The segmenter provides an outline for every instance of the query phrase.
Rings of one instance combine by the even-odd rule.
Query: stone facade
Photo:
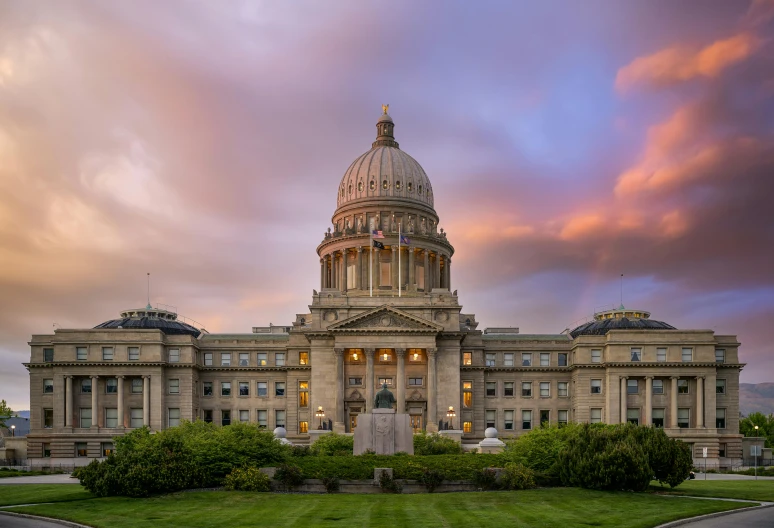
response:
[[[269,429],[284,425],[292,442],[309,442],[308,431],[330,422],[334,431],[352,433],[359,415],[370,411],[375,393],[385,381],[397,398],[397,412],[408,414],[413,429],[434,431],[449,425],[461,430],[464,444],[481,442],[487,427],[496,427],[504,438],[521,435],[542,423],[635,421],[663,426],[668,434],[692,443],[696,457],[708,446],[711,466],[735,464],[743,456],[738,432],[740,363],[736,336],[717,336],[710,330],[680,330],[651,319],[648,312],[620,308],[596,314],[593,322],[557,335],[525,335],[510,327],[479,330],[475,315],[463,313],[456,290],[452,290],[451,259],[455,250],[438,224],[429,180],[419,164],[397,147],[391,118],[385,114],[377,122],[377,142],[351,165],[338,188],[337,209],[318,249],[321,289],[313,292],[311,305],[288,326],[257,327],[245,334],[211,334],[179,322],[176,314],[150,307],[127,311],[94,329],[57,330],[51,335],[33,335],[30,343],[31,431],[28,437],[29,456],[36,465],[83,464],[112,450],[112,437],[144,424],[157,431],[186,420],[201,419],[226,424],[241,421],[257,422]],[[373,247],[371,224],[382,247]],[[399,233],[409,238],[399,244]]]

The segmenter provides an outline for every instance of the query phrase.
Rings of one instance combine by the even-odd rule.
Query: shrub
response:
[[[344,456],[353,454],[353,437],[332,432],[320,436],[311,446],[309,450],[310,454],[317,456]]]
[[[285,464],[280,464],[275,471],[274,479],[280,482],[285,490],[289,491],[301,485],[304,481],[304,477],[301,470],[298,466]]]
[[[690,447],[682,441],[669,438],[661,428],[641,427],[630,427],[628,432],[633,436],[638,444],[644,447],[649,466],[651,467],[654,479],[659,481],[662,485],[666,483],[671,487],[675,487],[682,483],[688,476],[691,470],[693,462]]]
[[[309,456],[311,455],[309,446],[303,445],[292,445],[290,449],[290,455],[293,457],[298,457]]]
[[[501,474],[500,484],[503,489],[512,490],[536,489],[535,474],[533,470],[521,464],[511,463],[507,463],[504,468]]]
[[[521,464],[541,474],[544,481],[556,484],[560,482],[559,473],[559,453],[566,445],[568,440],[575,432],[578,426],[571,424],[562,427],[552,426],[535,429],[515,440],[508,440],[503,454],[506,458],[515,463]]]
[[[444,474],[438,470],[426,468],[423,470],[419,480],[425,486],[429,493],[431,493],[443,482],[444,478]]]
[[[474,472],[472,480],[478,489],[485,490],[490,490],[497,489],[498,486],[497,481],[497,473],[495,469],[491,468],[484,468]]]
[[[340,489],[340,483],[338,478],[334,477],[323,477],[322,482],[325,487],[327,493],[337,493]]]
[[[270,480],[268,476],[255,467],[244,467],[240,468],[234,468],[226,477],[224,481],[224,488],[228,491],[242,491],[265,492],[271,491]]]
[[[413,442],[415,455],[445,455],[460,454],[464,453],[464,449],[460,443],[450,438],[441,435],[437,433],[428,434],[424,431],[414,435]]]
[[[402,484],[398,482],[395,478],[386,471],[383,471],[380,475],[379,479],[379,483],[380,487],[384,492],[389,493],[394,493],[398,494],[402,493]]]

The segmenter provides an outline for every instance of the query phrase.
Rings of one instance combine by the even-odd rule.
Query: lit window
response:
[[[559,353],[558,356],[558,366],[567,366],[568,364],[568,354],[566,353]]]
[[[105,381],[106,394],[116,394],[118,391],[118,380],[115,378],[107,378]]]
[[[601,423],[602,417],[602,409],[600,408],[591,408],[590,411],[590,423]]]
[[[692,357],[693,349],[691,348],[682,348],[682,362],[692,362]]]
[[[44,348],[43,351],[44,358],[44,362],[53,362],[54,360],[54,349],[50,348]]]
[[[527,398],[532,397],[532,383],[530,382],[522,382],[522,394],[521,392],[522,397],[526,397]]]
[[[418,362],[422,361],[422,353],[420,349],[414,349],[409,351],[409,361],[412,362]]]
[[[261,397],[265,397],[268,396],[268,382],[264,382],[261,381],[257,382],[257,396]]]
[[[363,191],[363,182],[361,181],[359,182],[358,183],[358,191],[361,192]]]
[[[496,357],[494,353],[487,353],[486,355],[485,362],[485,366],[490,367],[494,367],[496,364]]]
[[[92,379],[88,378],[86,378],[81,380],[81,393],[91,393],[92,391]]]
[[[508,396],[510,397],[514,396],[514,382],[504,382],[504,396]]]
[[[180,360],[180,350],[178,349],[169,349],[168,354],[170,364],[171,363],[178,363]]]
[[[522,429],[525,430],[529,430],[531,429],[532,421],[532,411],[530,410],[523,410],[522,413]]]
[[[258,366],[267,366],[267,353],[257,353],[257,362]]]
[[[275,366],[284,366],[285,364],[285,354],[283,353],[275,353]]]
[[[257,413],[257,422],[258,426],[262,428],[266,428],[268,425],[268,411],[266,410],[258,410]]]
[[[92,408],[80,408],[80,428],[90,428],[92,424]]]
[[[249,366],[249,353],[239,353],[239,366],[241,367],[245,367]]]
[[[717,379],[716,382],[716,394],[726,394],[726,380],[724,379]]]
[[[514,430],[514,410],[505,410],[504,413],[504,429],[508,431]]]
[[[655,394],[663,394],[664,392],[663,384],[663,380],[659,379],[653,379],[652,382],[652,393]]]
[[[391,361],[391,355],[388,351],[384,351],[379,354],[379,360],[384,363],[386,363]]]
[[[239,421],[242,422],[248,422],[249,420],[249,410],[239,410]]]
[[[113,452],[114,448],[113,443],[109,442],[103,442],[102,444],[101,442],[101,447],[102,457],[106,457],[108,456]]]
[[[636,379],[628,379],[627,382],[627,394],[637,394],[638,392],[638,380]]]
[[[492,428],[496,426],[496,411],[494,410],[486,410],[485,413],[486,423],[486,427],[488,428],[492,427]]]
[[[568,422],[568,411],[566,410],[559,410],[558,413],[558,424],[560,427],[567,424]]]
[[[84,457],[88,456],[87,442],[77,442],[79,443],[75,443],[75,452],[77,457]]]
[[[285,411],[283,410],[275,410],[275,426],[278,427],[285,427]]]
[[[527,367],[531,366],[532,358],[532,354],[530,353],[522,353],[522,366],[526,366]]]
[[[390,388],[393,384],[393,382],[392,378],[381,377],[379,378],[378,379],[378,387],[381,387],[386,384]]]
[[[118,408],[105,408],[105,426],[108,428],[114,428],[118,427]]]
[[[221,410],[221,425],[224,426],[229,426],[231,423],[231,411],[229,410]]]
[[[275,382],[275,396],[281,397],[280,396],[285,396],[285,382]]]
[[[53,393],[54,391],[54,386],[53,379],[44,379],[43,382],[43,392],[46,393]]]
[[[504,353],[503,357],[504,359],[502,364],[506,367],[513,367],[514,365],[514,354],[512,353]]]
[[[203,409],[203,421],[206,423],[213,423],[214,420],[213,415],[213,410],[209,409],[205,409],[204,411]]]
[[[716,428],[721,429],[726,428],[726,413],[724,408],[716,408]]]
[[[375,188],[375,181],[373,180],[372,179],[369,183],[369,188],[372,192]]]
[[[213,354],[211,353],[204,353],[204,365],[207,366],[212,366],[213,364]]]
[[[667,349],[665,348],[657,348],[657,355],[656,353],[657,358],[657,362],[666,362],[667,360]]]
[[[304,351],[300,352],[299,353],[299,364],[302,365],[308,365],[309,363],[309,353]]]
[[[688,428],[690,425],[690,409],[686,408],[678,408],[678,428]]]
[[[306,421],[300,421],[299,424],[299,433],[305,434],[303,433],[308,433],[308,422]]]
[[[388,189],[388,184],[387,180],[383,180],[382,186],[384,190]]]
[[[540,365],[541,367],[545,367],[550,366],[550,354],[548,353],[541,353],[540,356]]]
[[[652,426],[663,428],[664,426],[664,417],[665,411],[662,407],[662,409],[652,409]]]
[[[87,360],[87,347],[76,347],[76,359],[79,361],[83,361]]]
[[[141,378],[132,378],[132,382],[131,383],[132,387],[132,391],[130,391],[134,394],[141,394],[143,391],[143,379]]]
[[[52,428],[53,426],[53,409],[44,409],[43,412],[43,424],[44,428]]]
[[[540,397],[542,398],[546,398],[550,397],[550,382],[540,382]]]
[[[639,417],[640,413],[638,408],[631,408],[627,409],[627,422],[635,425],[639,425]]]
[[[231,364],[231,353],[222,353],[221,356],[221,366],[230,366]]]
[[[592,379],[591,382],[591,394],[601,394],[602,384],[602,380],[600,379]]]
[[[468,381],[463,381],[463,407],[468,408],[472,407],[472,398],[473,394],[472,389],[472,382]]]
[[[249,382],[239,382],[238,384],[239,396],[249,396]]]
[[[231,383],[229,382],[221,382],[221,396],[231,396]]]
[[[169,382],[169,394],[179,394],[179,379],[170,379]]]
[[[472,353],[470,352],[464,352],[463,355],[463,365],[469,366],[472,365]]]
[[[299,381],[299,407],[309,407],[309,381]]]
[[[678,389],[678,394],[689,394],[689,389],[688,380],[682,379],[678,379],[677,383]]]
[[[136,361],[139,360],[140,352],[140,351],[139,347],[128,347],[128,360],[132,361]]]
[[[725,350],[723,349],[716,349],[715,352],[715,361],[718,363],[725,363]]]
[[[557,392],[559,397],[567,397],[568,395],[568,383],[566,382],[558,382],[557,385]]]
[[[601,363],[601,352],[603,352],[599,349],[595,349],[591,350],[591,362],[594,363]]]
[[[486,396],[496,396],[496,382],[486,382],[485,388],[486,392]]]
[[[470,421],[464,421],[463,424],[463,433],[471,433],[472,431],[472,422]]]
[[[103,361],[112,361],[114,353],[113,352],[114,349],[111,347],[103,347],[102,350],[102,357]]]
[[[631,361],[634,362],[639,362],[641,361],[642,349],[640,348],[631,348]]]
[[[213,383],[211,382],[203,382],[203,396],[212,396],[213,394]]]

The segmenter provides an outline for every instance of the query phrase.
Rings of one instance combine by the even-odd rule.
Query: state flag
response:
[[[374,240],[373,243],[373,247],[380,249],[385,249],[385,248],[384,244],[378,241]]]
[[[400,243],[406,245],[410,245],[410,241],[407,236],[401,235],[400,239]]]

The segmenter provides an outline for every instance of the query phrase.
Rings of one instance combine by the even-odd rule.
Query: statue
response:
[[[374,402],[374,408],[392,408],[392,404],[396,402],[394,395],[387,389],[387,385],[388,384],[384,383],[381,390],[376,394]]]
[[[357,232],[361,233],[364,231],[363,228],[363,224],[362,215],[358,220],[357,228]]]
[[[382,104],[381,107],[382,105],[383,114],[386,115],[388,114],[389,106],[389,104]]]
[[[413,234],[414,230],[414,221],[413,217],[410,217],[409,220],[408,228],[407,230],[409,234]]]
[[[391,232],[396,232],[397,230],[396,223],[394,215],[392,215],[391,219],[390,228]]]
[[[427,235],[427,230],[425,218],[422,218],[421,223],[421,228],[420,226],[421,234],[425,235],[426,233]]]

